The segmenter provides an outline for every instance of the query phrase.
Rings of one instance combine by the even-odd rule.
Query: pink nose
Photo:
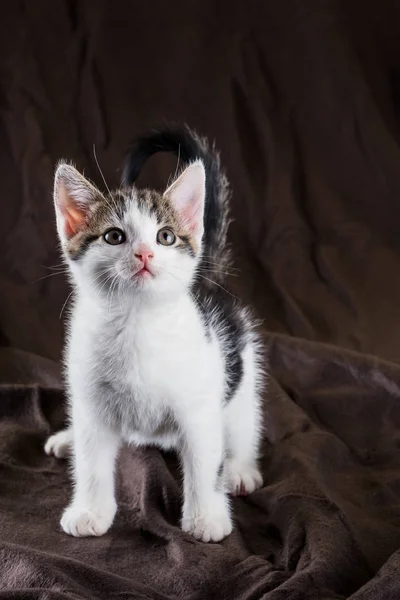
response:
[[[136,257],[140,260],[145,263],[154,257],[152,250],[146,247],[140,247],[135,254]]]

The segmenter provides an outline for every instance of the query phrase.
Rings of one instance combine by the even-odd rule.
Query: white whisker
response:
[[[103,181],[106,188],[110,196],[111,196],[111,192],[108,185],[106,181],[103,173],[101,169],[97,158],[95,146],[95,143],[93,143],[93,153],[95,160],[97,166]]]
[[[173,179],[174,181],[175,179],[178,171],[180,159],[180,154],[181,146],[179,143],[178,148],[178,154],[176,167]]]
[[[66,269],[66,270],[58,272],[48,274],[30,282],[32,284],[34,284],[45,279],[56,276],[57,275],[68,274],[69,272],[70,271]]]
[[[206,280],[214,285],[215,285],[221,289],[234,298],[239,301],[240,299],[228,290],[218,283],[207,277],[198,272],[196,272],[197,275],[205,280]],[[168,265],[171,267],[179,269],[182,271],[189,272],[191,272],[187,270],[182,268],[175,265]]]
[[[230,292],[228,290],[218,283],[208,278],[203,275],[199,274],[199,276],[211,283],[215,285],[224,291],[232,297],[237,300],[240,301],[240,299],[236,296]]]
[[[71,291],[68,295],[62,307],[60,312],[59,319],[61,319],[63,312],[70,298],[74,291],[75,290],[71,290]]]

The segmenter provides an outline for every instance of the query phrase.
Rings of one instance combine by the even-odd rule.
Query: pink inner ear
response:
[[[199,229],[201,224],[200,221],[200,217],[199,213],[200,211],[198,206],[189,206],[182,210],[181,213],[182,217],[187,224],[190,231],[193,233],[197,232]]]
[[[167,189],[165,193],[169,198],[172,204],[182,219],[186,227],[195,235],[202,233],[203,229],[203,225],[202,221],[203,217],[205,190],[205,176],[204,167],[201,162],[195,162],[189,166],[171,186]]]
[[[79,205],[79,204],[73,196],[69,194],[64,182],[60,182],[56,202],[57,206],[63,217],[64,221],[64,232],[67,238],[69,239],[85,226],[87,218],[87,214],[83,207]]]
[[[86,221],[86,216],[85,212],[77,207],[70,204],[62,208],[62,213],[64,217],[65,221],[65,233],[68,238],[70,238],[75,235],[78,231],[82,229]]]

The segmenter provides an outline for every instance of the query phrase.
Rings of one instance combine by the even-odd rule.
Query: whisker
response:
[[[124,309],[123,305],[122,300],[123,299],[122,292],[125,291],[125,283],[122,279],[122,281],[118,288],[118,300],[120,307],[120,309],[122,314],[125,312]]]
[[[207,281],[215,285],[237,300],[240,301],[240,299],[236,296],[230,292],[228,290],[218,283],[212,280],[198,272],[196,272],[197,275]],[[191,272],[186,269],[184,269],[175,265],[168,265],[171,267],[180,269],[182,271]]]
[[[117,205],[115,200],[112,195],[109,187],[107,183],[104,175],[100,167],[96,152],[95,145],[94,143],[93,146],[93,153],[96,164],[101,176],[105,186],[108,192],[111,204],[107,198],[104,198],[108,207],[111,211],[113,211],[117,209]]]
[[[44,265],[40,265],[41,267],[42,268],[50,270],[54,270],[62,268],[67,268],[67,266],[65,263],[61,263],[57,265],[48,266]]]
[[[32,284],[34,284],[45,279],[58,275],[67,274],[69,273],[69,270],[65,270],[65,271],[56,272],[48,274],[30,282]]]
[[[102,284],[100,288],[99,287],[100,292],[101,292],[109,281],[112,280],[113,276],[114,277],[116,276],[111,273],[102,281]],[[99,277],[97,277],[97,280],[101,278]],[[101,276],[105,274],[104,272]],[[96,282],[97,284],[97,281]]]
[[[212,274],[223,274],[232,277],[237,277],[240,275],[227,272],[226,272],[219,270],[210,269],[206,269],[206,272]],[[187,269],[185,269],[176,265],[169,265],[173,268],[179,269],[185,272],[190,273],[191,273],[191,271]],[[200,266],[196,268],[196,273],[201,273],[202,268],[201,270]]]
[[[117,299],[121,313],[123,313],[123,309],[121,304],[121,300],[119,294],[120,290],[120,286],[118,286],[118,274],[115,279],[115,281],[113,287],[112,295],[117,295]],[[112,298],[112,296],[110,296],[110,301]]]
[[[174,179],[175,180],[178,170],[180,159],[180,152],[181,146],[179,142],[178,149],[178,154],[176,167],[173,180]]]
[[[203,275],[199,274],[199,276],[211,283],[217,286],[228,294],[235,299],[239,301],[241,300],[236,296],[230,292],[225,288],[221,285],[214,281],[208,278]]]
[[[225,271],[213,269],[208,269],[203,268],[203,269],[198,268],[196,271],[197,272],[201,272],[201,271],[212,274],[219,274],[226,275],[230,277],[239,277],[239,274],[231,273]]]
[[[195,304],[199,305],[204,311],[204,306],[200,299],[195,296],[189,289],[189,294]],[[178,281],[179,281],[177,277],[172,273],[168,271],[166,272],[173,277]]]
[[[226,265],[209,260],[205,260],[202,258],[201,257],[200,262],[203,263],[208,264],[220,267],[227,270],[238,271],[240,271],[240,269]]]
[[[68,295],[62,307],[60,312],[59,319],[61,319],[63,312],[70,298],[74,291],[74,288]]]
[[[108,305],[108,312],[112,311],[111,310],[111,305],[112,297],[114,293],[114,289],[118,279],[118,273],[113,276],[113,278],[110,287],[107,297]]]
[[[111,192],[109,186],[108,186],[103,173],[101,169],[97,158],[95,146],[95,143],[93,143],[93,153],[96,164],[101,176],[105,186],[107,190],[111,197]]]
[[[101,278],[101,277],[109,272],[109,270],[108,268],[104,268],[103,270],[98,272],[94,278],[94,282],[95,281]]]
[[[212,260],[212,257],[209,257],[202,255],[201,254],[200,259],[203,263],[204,262],[211,264],[212,264],[223,267],[224,268],[235,270],[241,270],[236,267],[234,267],[228,264],[216,262],[217,261]]]

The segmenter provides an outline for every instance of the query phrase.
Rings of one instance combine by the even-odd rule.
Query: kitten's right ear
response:
[[[55,173],[54,188],[54,201],[56,213],[58,231],[61,241],[67,240],[74,236],[77,232],[85,228],[90,217],[94,204],[103,198],[101,192],[95,187],[71,165],[64,162],[60,162]]]

